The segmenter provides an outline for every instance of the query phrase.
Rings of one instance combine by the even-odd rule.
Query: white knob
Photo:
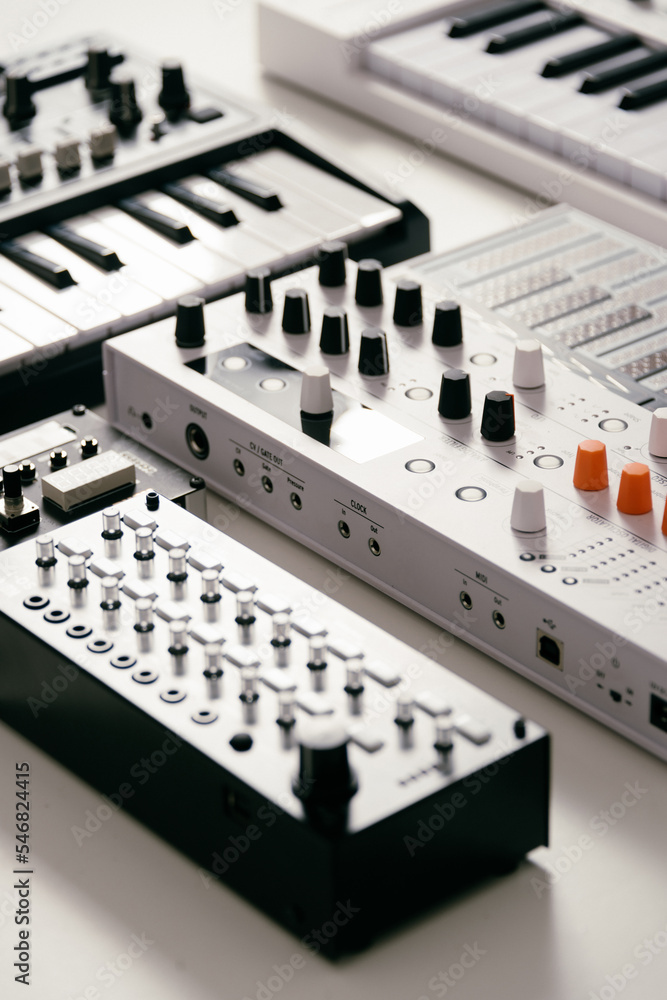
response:
[[[667,457],[667,407],[663,407],[653,411],[649,439],[649,452],[658,457]]]
[[[315,364],[310,366],[303,371],[300,406],[301,411],[310,414],[325,414],[333,411],[333,400],[330,382],[330,374],[328,369],[322,365]]]
[[[117,131],[115,126],[109,123],[105,123],[97,127],[92,129],[89,136],[91,155],[94,160],[102,160],[110,158],[114,155],[117,137]]]
[[[537,388],[544,385],[545,377],[541,342],[534,339],[526,339],[517,341],[515,348],[513,375],[513,384],[520,388]]]
[[[546,529],[546,518],[543,486],[534,480],[527,480],[518,484],[515,489],[511,517],[511,527],[515,530],[526,532],[537,532]]]
[[[81,165],[81,158],[79,148],[79,140],[73,136],[67,136],[56,143],[55,156],[57,167],[64,172],[78,170]]]

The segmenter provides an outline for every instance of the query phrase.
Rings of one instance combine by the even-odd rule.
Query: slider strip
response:
[[[118,202],[118,207],[153,230],[179,244],[185,244],[194,240],[193,235],[187,225],[152,209],[141,202],[134,199],[124,199]]]
[[[276,211],[283,207],[278,194],[271,189],[264,187],[258,183],[239,176],[223,168],[212,168],[207,174],[208,177],[223,186],[228,188],[234,192],[267,211]]]
[[[118,258],[116,252],[80,235],[76,232],[63,225],[53,225],[44,229],[45,233],[61,244],[102,269],[108,271],[118,270],[123,266],[123,262]]]
[[[58,289],[62,289],[77,284],[69,272],[64,266],[43,258],[12,241],[6,241],[0,244],[0,252],[17,264]]]

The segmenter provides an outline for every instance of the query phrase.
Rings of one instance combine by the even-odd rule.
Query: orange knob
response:
[[[643,514],[652,510],[652,501],[650,481],[650,470],[646,464],[634,462],[626,465],[622,470],[617,503],[617,507],[622,513],[631,514]]]
[[[578,489],[590,491],[597,491],[608,487],[608,478],[606,448],[603,442],[595,440],[582,441],[578,446],[573,480],[574,486]]]

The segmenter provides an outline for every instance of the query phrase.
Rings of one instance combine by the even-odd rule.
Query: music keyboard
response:
[[[440,3],[412,0],[374,12],[371,4],[263,0],[260,4],[261,55],[268,70],[356,108],[416,138],[415,165],[437,148],[536,193],[526,204],[526,214],[551,202],[566,201],[664,245],[667,219],[667,10],[664,4],[638,4],[627,1],[558,3]]]
[[[428,248],[428,222],[418,210],[395,199],[388,190],[353,175],[344,164],[276,112],[244,107],[235,97],[195,85],[169,62],[160,67],[106,44],[85,39],[37,57],[25,57],[5,67],[0,105],[0,388],[1,397],[0,432],[56,411],[75,397],[91,404],[102,399],[100,341],[170,314],[181,296],[192,293],[210,300],[241,288],[248,270],[260,267],[277,274],[310,264],[321,243],[336,238],[347,242],[353,257],[371,254],[389,262]]]

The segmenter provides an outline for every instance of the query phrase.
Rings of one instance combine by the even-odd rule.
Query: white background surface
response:
[[[71,830],[102,804],[99,795],[6,727],[0,725],[0,997],[40,1000],[185,1000],[273,1000],[421,1000],[450,995],[458,1000],[576,1000],[580,998],[661,1000],[667,992],[667,866],[665,851],[667,766],[457,640],[442,655],[442,662],[550,729],[554,740],[551,848],[537,850],[515,874],[474,889],[382,940],[366,953],[333,965],[312,954],[261,913],[217,883],[204,885],[194,865],[125,814],[116,813],[79,846]],[[433,248],[447,249],[505,227],[526,209],[527,196],[436,155],[409,167],[415,144],[262,77],[255,48],[255,0],[142,1],[44,0],[49,19],[32,40],[39,46],[97,29],[114,31],[161,57],[176,54],[193,71],[313,127],[340,152],[351,155],[363,169],[388,177],[406,174],[397,189],[431,215]],[[13,983],[12,948],[18,942],[13,917],[14,762],[31,762],[33,875],[32,982],[30,988]],[[362,583],[349,579],[336,597],[419,649],[438,640],[439,629]],[[230,527],[233,535],[320,587],[330,564],[242,513]],[[0,51],[9,54],[43,8],[38,0],[4,0],[0,9]],[[459,960],[467,945],[481,957],[453,987],[436,978]],[[298,952],[306,962],[279,991],[263,985]],[[133,935],[152,943],[128,966],[125,957]],[[638,789],[633,805],[620,804],[628,783]],[[197,821],[197,802],[173,803]],[[611,809],[611,823],[600,817]]]

